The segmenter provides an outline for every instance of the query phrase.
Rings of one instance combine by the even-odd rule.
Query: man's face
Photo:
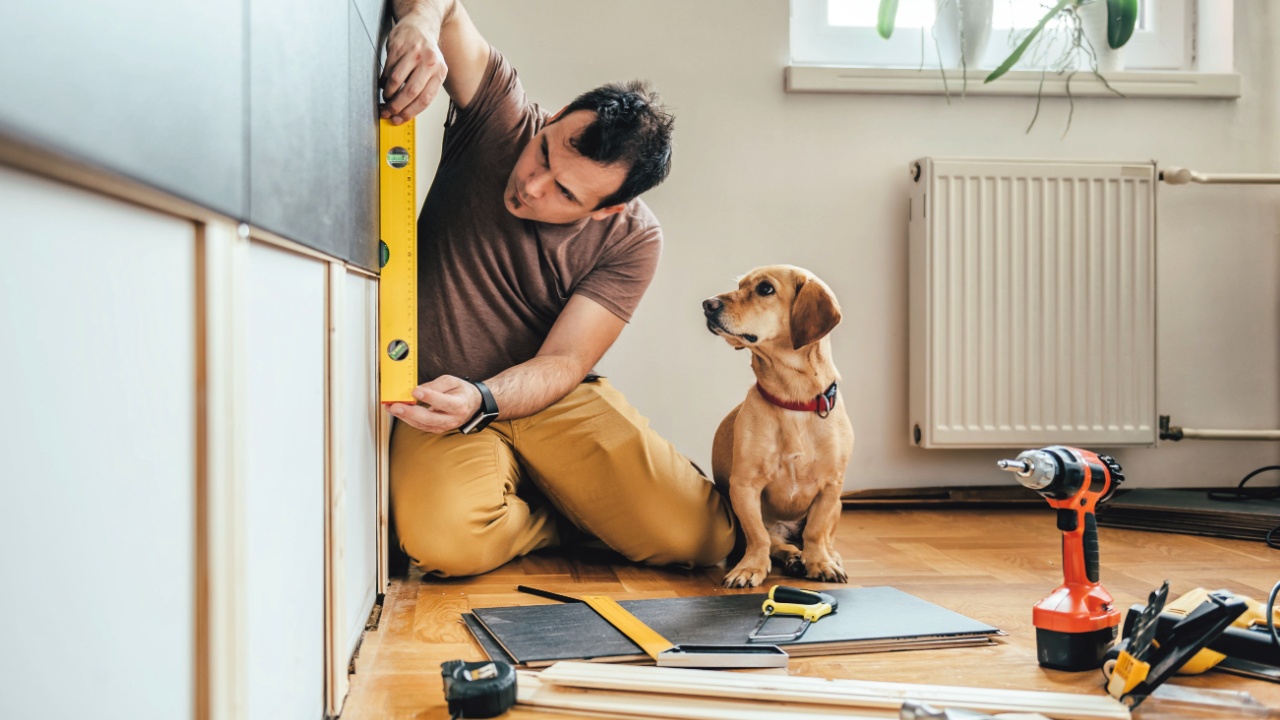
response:
[[[627,168],[622,165],[602,165],[583,157],[568,142],[594,119],[594,112],[584,110],[575,112],[547,125],[529,141],[521,153],[509,177],[504,196],[507,211],[519,218],[555,224],[565,224],[589,217],[600,219],[624,209],[622,205],[596,209],[600,201],[617,190],[625,179]]]

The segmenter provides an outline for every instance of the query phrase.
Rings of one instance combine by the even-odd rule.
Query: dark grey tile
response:
[[[346,258],[348,247],[345,216],[351,199],[350,149],[348,140],[349,108],[348,52],[351,12],[347,0],[254,0],[250,5],[250,148],[249,216],[252,223],[311,247]]]
[[[384,13],[391,13],[391,0],[350,0],[358,13],[362,25],[372,41],[376,44],[379,38],[380,27],[383,21]]]
[[[0,133],[50,147],[60,153],[120,173],[240,219],[246,214],[246,170],[244,70],[244,0],[192,0],[158,3],[147,0],[116,0],[106,3],[53,3],[42,0],[5,0],[0,20]]]
[[[371,271],[378,271],[377,250],[379,234],[378,116],[378,54],[361,25],[361,19],[352,6],[349,57],[348,143],[351,150],[350,170],[351,188],[348,220],[349,234],[347,259]]]

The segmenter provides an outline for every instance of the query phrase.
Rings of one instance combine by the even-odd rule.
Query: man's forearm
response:
[[[511,419],[525,417],[541,411],[563,398],[584,379],[585,372],[578,361],[572,358],[558,355],[543,355],[512,367],[485,381],[493,394],[498,405],[501,419]]]
[[[456,0],[394,0],[393,7],[395,17],[399,22],[411,18],[419,24],[432,41],[438,43],[441,30],[454,11]]]

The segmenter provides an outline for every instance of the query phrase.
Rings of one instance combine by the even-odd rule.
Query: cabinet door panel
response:
[[[246,667],[248,717],[254,720],[318,720],[324,713],[325,387],[326,329],[326,263],[256,243],[249,252],[246,315],[247,377],[246,484]]]
[[[0,569],[5,579],[0,598],[0,718],[101,718],[173,720],[193,715],[195,660],[196,377],[195,228],[188,223],[0,167],[0,399]]]
[[[378,404],[376,382],[377,286],[374,280],[349,272],[344,290],[345,308],[342,333],[344,347],[340,349],[344,379],[342,387],[342,455],[344,463],[345,498],[346,624],[347,659],[353,650],[372,608],[376,593],[377,473],[377,414],[383,412]]]

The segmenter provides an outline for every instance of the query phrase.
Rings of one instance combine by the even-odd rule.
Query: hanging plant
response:
[[[1106,42],[1111,49],[1116,50],[1124,46],[1131,38],[1135,30],[1140,11],[1140,0],[1057,0],[1025,35],[1010,54],[985,78],[984,83],[996,81],[1016,65],[1030,49],[1046,37],[1046,29],[1060,14],[1066,17],[1065,27],[1060,30],[1068,39],[1066,48],[1057,60],[1046,62],[1037,94],[1036,109],[1027,132],[1034,126],[1040,110],[1045,74],[1050,71],[1060,74],[1067,73],[1066,93],[1071,105],[1067,126],[1068,131],[1074,106],[1070,83],[1076,72],[1078,53],[1082,53],[1092,73],[1114,94],[1124,96],[1112,87],[1098,69],[1096,48],[1085,38],[1077,8],[1096,2],[1106,2]],[[877,32],[884,39],[889,39],[894,31],[899,0],[880,0],[877,21]],[[946,89],[946,75],[944,70],[943,82]]]
[[[1069,41],[1060,58],[1042,71],[1040,85],[1038,89],[1035,112],[1026,132],[1033,128],[1040,111],[1045,74],[1052,68],[1058,74],[1067,73],[1066,92],[1070,106],[1065,134],[1069,130],[1074,111],[1074,98],[1071,93],[1071,81],[1077,71],[1075,57],[1082,52],[1091,72],[1111,92],[1123,97],[1122,93],[1112,87],[1098,68],[1097,51],[1085,37],[1078,11],[1079,7],[1104,0],[1058,0],[1026,35],[1009,56],[985,79],[984,83],[993,82],[1008,72],[1039,39],[1043,38],[1045,29],[1060,13],[1067,19],[1065,33]],[[1139,0],[1106,0],[1107,46],[1116,51],[1130,40],[1135,29],[1139,12]]]
[[[1131,37],[1135,29],[1139,12],[1139,0],[1107,0],[1108,13],[1107,18],[1107,36],[1109,46],[1113,49],[1118,49],[1124,46]]]
[[[879,35],[885,40],[890,38],[894,29],[898,7],[898,0],[881,0],[878,13],[877,30]]]

